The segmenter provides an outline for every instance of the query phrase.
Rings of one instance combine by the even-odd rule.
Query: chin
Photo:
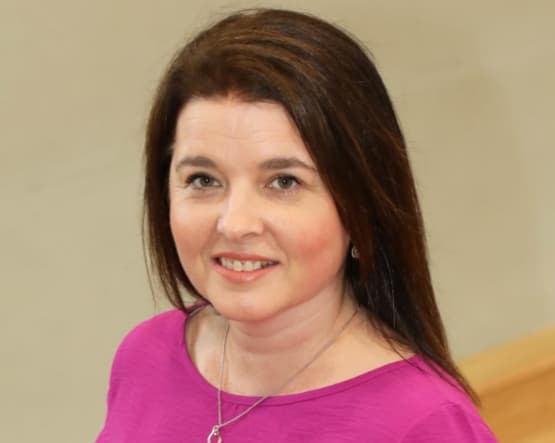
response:
[[[261,306],[251,303],[246,304],[239,301],[231,303],[227,301],[225,302],[219,302],[215,300],[212,305],[217,312],[223,317],[228,320],[246,323],[256,323],[266,321],[279,314],[279,310],[274,310],[267,306]]]

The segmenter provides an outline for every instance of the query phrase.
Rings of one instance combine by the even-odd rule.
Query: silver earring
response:
[[[355,259],[357,259],[359,258],[359,254],[358,249],[354,246],[352,246],[351,251],[351,257]]]

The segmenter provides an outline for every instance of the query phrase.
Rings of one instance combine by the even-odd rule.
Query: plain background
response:
[[[226,2],[217,1],[59,0],[46,1],[0,0],[0,203],[0,274],[1,314],[0,441],[69,443],[93,441],[102,426],[110,364],[118,343],[129,329],[142,320],[169,307],[152,301],[145,274],[140,240],[141,154],[144,125],[156,83],[174,51],[194,32],[229,11],[246,6],[302,7],[348,29],[370,48],[394,100],[407,137],[427,225],[434,282],[455,355],[460,358],[555,323],[555,285],[553,267],[555,260],[554,149],[555,3],[551,1],[469,0],[464,2],[437,0]]]

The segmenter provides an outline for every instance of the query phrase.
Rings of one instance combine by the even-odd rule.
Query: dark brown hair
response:
[[[233,96],[246,101],[269,101],[281,104],[295,123],[308,150],[332,196],[343,224],[359,253],[359,258],[346,257],[345,277],[359,305],[363,307],[369,319],[389,341],[406,346],[445,370],[474,398],[474,394],[451,358],[444,329],[435,299],[428,266],[424,228],[404,138],[385,86],[374,65],[359,44],[345,32],[319,18],[286,10],[258,9],[238,12],[220,21],[199,34],[177,53],[160,83],[149,118],[145,144],[146,178],[144,193],[146,241],[151,268],[158,277],[165,294],[174,307],[188,311],[182,296],[183,289],[200,298],[181,266],[169,226],[168,180],[171,150],[178,114],[191,99]]]

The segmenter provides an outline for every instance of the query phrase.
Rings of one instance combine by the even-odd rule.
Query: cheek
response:
[[[199,222],[198,217],[190,210],[186,211],[181,208],[172,207],[170,210],[170,215],[169,219],[172,236],[182,263],[185,262],[198,255],[199,250],[206,239],[208,223],[203,222]]]
[[[169,219],[171,232],[174,239],[174,242],[178,243],[179,239],[187,238],[187,231],[189,230],[188,221],[186,217],[185,218],[182,213],[181,215],[174,207],[170,207],[170,212]]]
[[[295,255],[300,259],[305,261],[305,265],[316,270],[325,268],[329,270],[340,267],[344,261],[348,242],[348,238],[334,207],[320,212],[305,216],[289,226],[289,230],[295,234],[290,237],[291,245],[295,252]]]

